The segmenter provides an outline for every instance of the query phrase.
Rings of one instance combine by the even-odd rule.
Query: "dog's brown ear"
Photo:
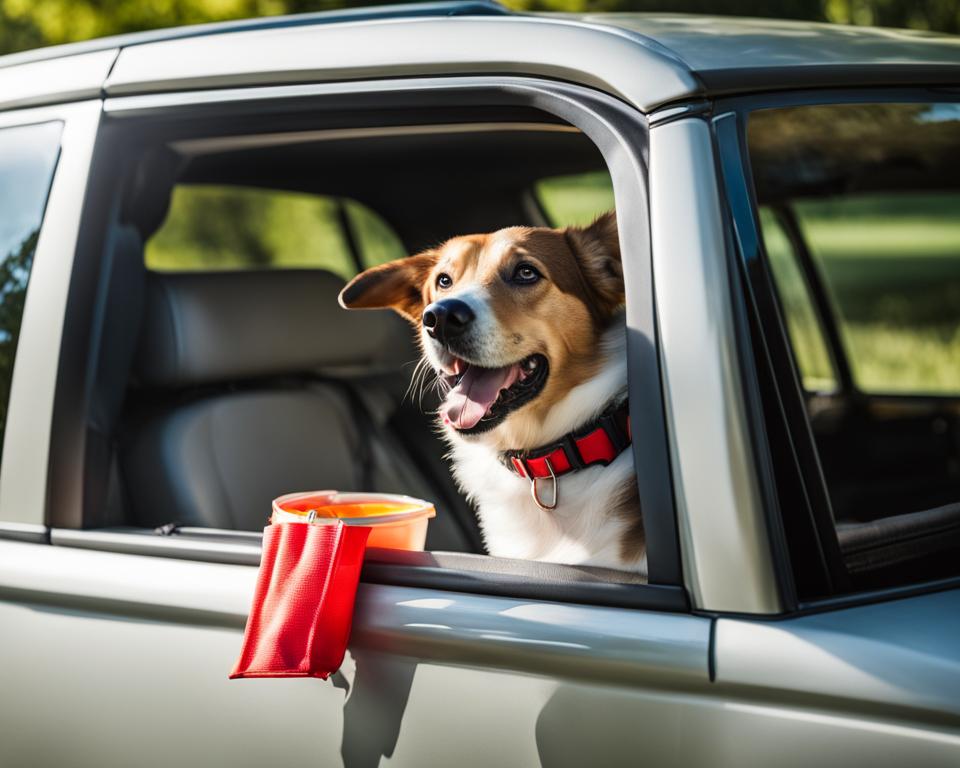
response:
[[[574,246],[575,255],[588,282],[595,291],[598,299],[607,311],[612,312],[625,302],[624,284],[616,216],[615,211],[610,211],[601,215],[587,228],[571,228],[567,230],[568,239]]]
[[[363,309],[392,308],[415,324],[420,321],[424,305],[424,284],[437,259],[437,254],[431,251],[390,262],[367,270],[354,277],[339,294],[339,304],[348,309]]]

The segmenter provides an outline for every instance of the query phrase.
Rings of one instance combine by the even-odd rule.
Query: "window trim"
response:
[[[229,90],[107,99],[104,110],[121,126],[137,118],[172,120],[253,112],[261,114],[272,108],[339,115],[363,105],[379,107],[379,119],[388,121],[393,109],[420,110],[432,121],[437,110],[533,108],[576,126],[596,144],[613,177],[617,210],[623,213],[620,231],[624,247],[628,330],[629,390],[633,428],[645,438],[632,444],[647,536],[649,585],[628,585],[625,590],[635,593],[625,604],[643,602],[642,592],[675,594],[667,602],[677,608],[688,605],[683,587],[658,353],[659,344],[654,313],[646,161],[647,137],[645,116],[612,97],[578,86],[519,77],[469,78],[429,78],[398,81]],[[60,501],[47,520],[53,528],[78,529],[91,524],[84,519],[82,461],[87,402],[65,395],[83,388],[86,362],[73,355],[61,363],[56,417],[51,442],[50,496]],[[90,177],[91,193],[84,209],[85,230],[81,232],[73,276],[63,348],[89,349],[95,297],[104,233],[117,208],[117,193],[104,161],[113,148],[101,129]],[[550,599],[568,600],[564,585],[556,585]],[[432,578],[416,586],[436,586]],[[524,593],[522,582],[510,588]],[[449,588],[464,589],[463,581]]]
[[[18,127],[50,122],[62,122],[58,157],[49,192],[25,302],[11,388],[0,478],[0,536],[25,541],[47,541],[45,522],[50,501],[47,483],[51,448],[50,439],[58,371],[57,364],[63,333],[65,303],[93,144],[101,112],[100,100],[90,101],[0,113],[0,128]]]
[[[684,589],[679,586],[608,581],[598,577],[590,578],[590,568],[483,556],[484,563],[503,563],[501,570],[471,567],[478,556],[460,553],[369,550],[361,575],[361,583],[409,587],[524,599],[551,600],[568,603],[672,612],[688,612],[690,607]],[[254,532],[195,528],[180,529],[172,535],[162,535],[153,530],[140,528],[111,528],[84,530],[53,528],[50,542],[55,545],[115,553],[250,566],[260,566],[262,534]]]
[[[800,478],[804,486],[809,524],[819,545],[818,566],[830,587],[830,594],[812,599],[796,599],[791,608],[792,612],[811,613],[850,607],[951,588],[960,585],[960,576],[870,590],[852,591],[840,551],[830,496],[803,401],[803,389],[782,318],[760,231],[759,214],[746,140],[746,120],[750,113],[761,109],[821,105],[960,101],[956,91],[921,86],[773,92],[718,99],[714,109],[715,134],[723,168],[722,177],[727,200],[740,200],[740,205],[728,205],[727,219],[734,232],[742,280],[737,292],[754,305],[752,311],[759,319],[775,320],[769,333],[763,333],[763,353],[774,370],[778,392],[794,451],[800,446],[802,453],[797,459]],[[768,444],[763,420],[755,424],[755,439]],[[757,353],[747,353],[744,363],[756,371]],[[840,391],[860,395],[851,375],[849,391],[838,381]],[[830,354],[846,355],[842,345],[836,349],[827,337]],[[774,470],[767,452],[767,472],[774,478]],[[785,540],[777,550],[788,553]],[[751,350],[750,339],[744,339],[745,349]],[[833,361],[840,379],[839,360]],[[869,393],[874,397],[889,397],[882,393]],[[777,527],[782,537],[782,518]],[[775,517],[781,516],[774,502]],[[850,372],[847,358],[842,361]]]

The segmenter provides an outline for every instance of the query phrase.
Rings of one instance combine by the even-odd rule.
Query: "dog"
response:
[[[585,228],[508,227],[492,233],[454,237],[438,247],[364,271],[347,284],[338,298],[346,309],[393,308],[417,328],[424,361],[434,370],[445,397],[437,414],[450,447],[455,479],[476,509],[485,544],[490,555],[646,572],[645,540],[630,441],[624,308],[624,285],[615,212],[609,212]]]

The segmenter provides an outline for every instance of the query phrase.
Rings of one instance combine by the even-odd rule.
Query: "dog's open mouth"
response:
[[[534,354],[514,364],[500,368],[485,368],[456,359],[453,366],[454,374],[444,377],[451,388],[439,410],[445,422],[463,434],[476,434],[490,430],[500,424],[509,414],[532,400],[543,390],[548,374],[548,361],[543,355]]]

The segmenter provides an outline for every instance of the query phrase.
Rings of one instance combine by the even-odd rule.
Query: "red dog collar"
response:
[[[516,474],[531,481],[534,499],[541,508],[550,509],[556,506],[557,495],[555,484],[553,503],[549,506],[542,503],[537,494],[536,479],[556,478],[574,471],[593,466],[607,466],[631,444],[632,437],[627,399],[620,403],[610,406],[594,421],[576,431],[565,435],[555,443],[527,451],[508,451],[501,455],[503,463]]]

